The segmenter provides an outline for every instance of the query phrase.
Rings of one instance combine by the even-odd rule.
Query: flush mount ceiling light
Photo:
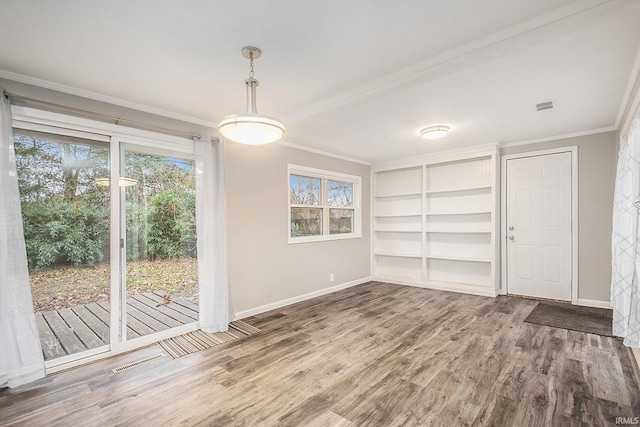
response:
[[[447,135],[450,130],[450,126],[440,125],[435,125],[437,126],[432,126],[425,128],[420,131],[421,136],[426,139],[435,139],[443,137]]]
[[[257,145],[264,144],[276,141],[283,137],[285,130],[284,125],[277,119],[262,114],[258,114],[256,106],[256,89],[259,84],[258,80],[254,79],[253,61],[261,56],[261,50],[255,47],[247,46],[241,50],[242,55],[246,58],[250,60],[250,67],[249,78],[245,80],[247,91],[247,107],[245,113],[225,116],[218,124],[218,129],[224,138],[237,142],[246,144]]]

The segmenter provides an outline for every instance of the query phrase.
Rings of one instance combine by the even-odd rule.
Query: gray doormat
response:
[[[611,337],[612,336],[612,310],[599,308],[578,306],[567,304],[540,302],[532,311],[525,320],[525,322],[582,332]]]

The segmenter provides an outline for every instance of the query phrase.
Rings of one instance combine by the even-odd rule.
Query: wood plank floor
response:
[[[35,314],[39,331],[41,344],[45,360],[49,360],[83,351],[100,347],[109,344],[110,306],[108,302],[99,302]],[[163,293],[157,292],[150,292],[128,297],[127,302],[128,339],[133,339],[141,336],[198,321],[198,305],[173,296],[169,304],[156,306],[163,301]]]
[[[110,369],[161,353],[157,345],[50,376],[30,385],[0,391],[0,425],[71,425],[94,426],[120,425],[287,426],[403,426],[426,425],[449,426],[614,426],[616,417],[640,417],[639,373],[629,350],[619,340],[522,322],[537,302],[510,297],[489,298],[373,282],[244,319],[262,330],[259,334],[173,360],[166,357],[114,374]]]

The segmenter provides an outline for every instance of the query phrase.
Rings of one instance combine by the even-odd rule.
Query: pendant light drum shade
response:
[[[278,120],[272,117],[264,115],[258,113],[256,105],[256,89],[259,84],[258,80],[253,77],[253,61],[261,56],[261,52],[258,48],[250,46],[245,46],[241,52],[244,57],[250,60],[250,69],[249,78],[245,80],[247,99],[247,107],[245,113],[229,115],[224,117],[218,124],[218,129],[222,136],[226,139],[237,142],[252,145],[259,145],[274,142],[282,138],[285,131],[284,125]]]
[[[224,138],[230,140],[252,145],[258,145],[270,143],[278,140],[283,137],[285,130],[284,125],[276,119],[271,117],[259,114],[250,114],[246,113],[226,116],[218,123],[218,129]]]

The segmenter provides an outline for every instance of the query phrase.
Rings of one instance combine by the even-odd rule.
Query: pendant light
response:
[[[256,89],[259,84],[258,80],[254,79],[253,61],[261,56],[261,51],[257,47],[247,46],[241,49],[242,56],[250,60],[250,67],[249,78],[245,80],[247,95],[247,107],[245,113],[225,116],[218,124],[218,129],[224,138],[233,141],[246,144],[256,145],[265,144],[279,140],[283,137],[285,130],[284,126],[278,119],[257,113],[256,104]]]

